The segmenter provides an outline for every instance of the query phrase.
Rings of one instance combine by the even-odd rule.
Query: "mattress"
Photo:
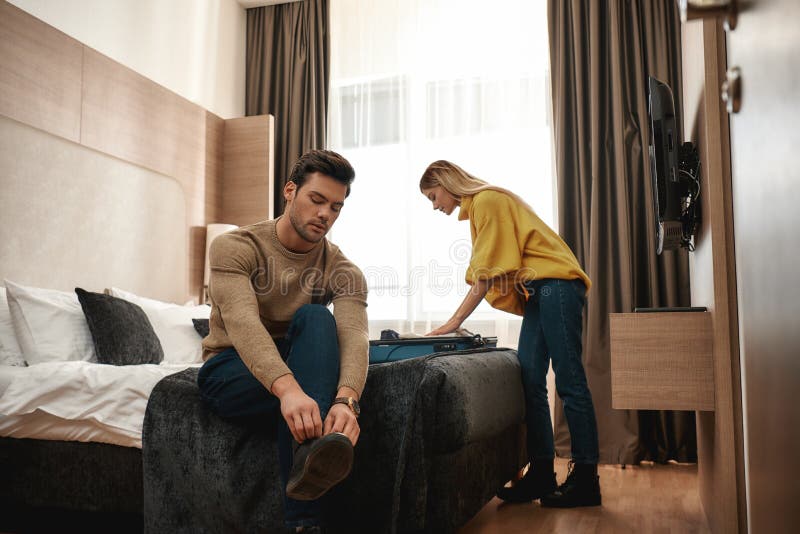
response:
[[[157,382],[166,376],[200,364],[174,364],[117,366],[79,361],[41,363],[28,367],[0,366],[0,436],[18,438],[106,443],[128,447],[141,448],[141,434],[145,411],[150,394]]]

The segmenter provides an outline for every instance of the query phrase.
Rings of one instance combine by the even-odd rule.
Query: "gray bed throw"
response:
[[[351,476],[324,497],[326,525],[332,532],[430,532],[452,531],[478,511],[500,485],[514,474],[523,460],[521,384],[514,351],[483,351],[455,356],[431,356],[387,364],[372,365],[362,397],[361,435]],[[197,369],[190,369],[163,379],[151,393],[143,428],[144,516],[145,532],[281,532],[284,528],[275,430],[255,421],[227,421],[215,416],[201,402],[196,384]],[[470,388],[494,392],[494,398],[475,400]],[[464,387],[448,387],[449,382],[468,385]],[[469,488],[467,496],[458,489]]]

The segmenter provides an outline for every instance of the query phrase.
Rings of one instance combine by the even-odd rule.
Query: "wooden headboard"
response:
[[[77,286],[96,291],[113,285],[174,302],[183,302],[186,296],[186,218],[184,193],[180,186],[170,178],[84,147],[4,117],[0,117],[0,168],[2,172],[2,193],[0,201],[0,276],[22,284],[70,291]]]
[[[0,158],[0,240],[0,275],[27,285],[70,289],[79,283],[95,290],[114,284],[150,297],[181,302],[199,296],[202,284],[206,224],[220,222],[252,223],[271,217],[269,193],[272,181],[271,116],[239,118],[226,121],[79,42],[3,0],[0,0]],[[237,143],[225,143],[226,130],[237,137]],[[249,199],[247,205],[230,200],[237,197]],[[59,273],[53,277],[51,266],[57,264]],[[243,157],[247,165],[235,164]]]

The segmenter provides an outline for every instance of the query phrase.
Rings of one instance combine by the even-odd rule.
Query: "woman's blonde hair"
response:
[[[489,183],[470,174],[454,163],[444,160],[437,160],[428,166],[421,177],[419,186],[421,190],[440,186],[460,201],[463,196],[471,196],[485,190],[495,190],[508,195],[530,209],[527,203],[517,195],[507,189],[489,184]]]

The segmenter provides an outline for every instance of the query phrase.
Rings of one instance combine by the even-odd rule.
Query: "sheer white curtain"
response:
[[[331,84],[328,145],[348,158],[357,170],[353,191],[330,237],[364,272],[370,284],[369,310],[371,337],[377,338],[383,328],[424,333],[451,316],[467,292],[464,276],[471,252],[469,224],[433,211],[430,202],[419,193],[418,181],[427,164],[438,159],[449,159],[483,180],[509,188],[525,198],[548,224],[554,223],[554,183],[552,167],[546,2],[542,0],[331,0]],[[464,326],[483,335],[497,335],[504,346],[516,346],[521,318],[494,310],[484,301]]]

